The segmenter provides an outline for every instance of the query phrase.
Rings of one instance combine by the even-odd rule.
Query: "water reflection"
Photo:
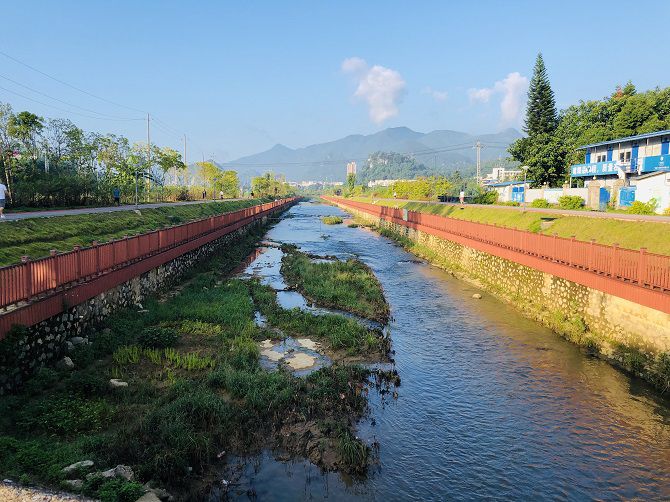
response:
[[[370,395],[371,415],[359,425],[359,435],[380,445],[379,463],[364,482],[352,482],[332,473],[324,475],[307,462],[277,463],[269,452],[245,463],[230,495],[241,500],[255,493],[260,500],[349,499],[404,500],[543,499],[670,499],[670,414],[668,403],[646,385],[581,352],[578,348],[520,315],[509,306],[438,269],[417,260],[390,241],[362,228],[320,225],[320,215],[344,214],[332,207],[303,203],[290,210],[293,217],[282,221],[268,233],[270,239],[297,244],[307,252],[344,258],[356,256],[373,268],[385,290],[394,318],[391,329],[397,367],[403,381],[397,401]],[[471,299],[474,292],[484,293],[480,301]]]

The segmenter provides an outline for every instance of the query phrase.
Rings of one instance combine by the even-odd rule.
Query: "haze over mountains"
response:
[[[223,164],[226,169],[236,169],[243,181],[271,170],[276,173],[283,173],[289,181],[313,180],[320,181],[343,181],[346,177],[346,163],[352,161],[356,161],[360,170],[370,154],[380,151],[412,154],[417,161],[431,167],[435,166],[444,173],[470,168],[475,165],[476,159],[475,143],[479,140],[482,144],[481,157],[483,162],[507,157],[507,146],[522,136],[517,130],[510,128],[498,133],[491,134],[475,135],[449,130],[438,130],[427,133],[416,132],[406,127],[387,128],[371,135],[350,135],[338,140],[295,149],[278,144],[268,150]]]

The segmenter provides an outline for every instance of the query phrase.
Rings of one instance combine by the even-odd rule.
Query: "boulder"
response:
[[[131,482],[134,478],[134,474],[130,466],[122,465],[117,465],[117,466],[106,471],[101,472],[100,475],[104,478],[121,478]]]
[[[472,298],[475,299],[481,299],[482,297],[482,295],[478,293],[476,293],[472,295]]]
[[[150,491],[149,491],[139,498],[136,502],[161,502],[161,499],[154,493]]]
[[[62,469],[62,473],[69,474],[80,469],[87,469],[93,466],[94,462],[90,460],[83,460],[70,465]]]
[[[83,480],[79,479],[76,479],[72,480],[65,480],[62,482],[65,487],[70,490],[77,491],[81,490],[83,487]]]
[[[59,369],[70,370],[74,369],[74,363],[70,357],[66,356],[65,356],[58,362],[57,366]]]
[[[81,344],[86,343],[86,340],[82,337],[77,336],[73,337],[69,340],[70,342],[71,343],[76,346]]]
[[[124,381],[117,379],[110,379],[109,383],[112,388],[119,388],[128,387],[128,383]]]

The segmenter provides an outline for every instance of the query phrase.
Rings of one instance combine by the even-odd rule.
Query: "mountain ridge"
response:
[[[318,181],[343,181],[346,177],[346,164],[351,161],[356,161],[360,170],[370,155],[376,152],[391,152],[409,154],[416,157],[417,161],[432,166],[441,171],[447,172],[474,167],[476,161],[475,142],[479,140],[483,145],[481,156],[483,162],[494,160],[501,156],[506,158],[509,144],[522,136],[520,132],[510,127],[500,132],[477,135],[451,130],[436,130],[424,133],[402,126],[382,130],[368,135],[352,134],[339,139],[294,149],[282,144],[277,144],[267,150],[228,162],[217,164],[226,169],[235,169],[243,181],[271,170],[276,173],[284,174],[289,181],[313,180]]]

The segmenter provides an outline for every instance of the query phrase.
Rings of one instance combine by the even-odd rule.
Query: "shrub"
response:
[[[667,216],[670,216],[670,206],[668,207],[664,210],[663,214]]]
[[[638,201],[634,201],[628,209],[627,212],[632,214],[647,215],[651,215],[655,214],[657,203],[656,199],[652,199],[645,203]]]
[[[98,498],[102,502],[134,502],[144,494],[145,490],[141,484],[134,482],[130,482],[123,479],[112,479],[106,480],[100,476],[94,476],[86,481],[83,488],[83,492],[88,495]]]
[[[520,203],[516,201],[506,201],[504,202],[497,203],[500,205],[507,206],[512,206],[516,207],[520,206]]]
[[[495,190],[486,191],[478,194],[473,198],[473,203],[478,204],[495,204],[498,199],[498,194]]]
[[[341,217],[337,216],[326,216],[321,218],[321,219],[324,224],[333,225],[340,224],[344,221]]]
[[[579,196],[573,196],[565,195],[560,197],[559,197],[558,201],[560,209],[576,210],[580,209],[584,206],[585,202],[583,198]]]
[[[533,200],[530,206],[536,208],[549,208],[550,206],[549,202],[545,199],[543,198],[539,198],[534,200]]]
[[[147,348],[167,348],[175,345],[179,338],[179,333],[170,328],[158,326],[153,326],[145,329],[141,332],[138,338],[138,341],[141,346]]]

